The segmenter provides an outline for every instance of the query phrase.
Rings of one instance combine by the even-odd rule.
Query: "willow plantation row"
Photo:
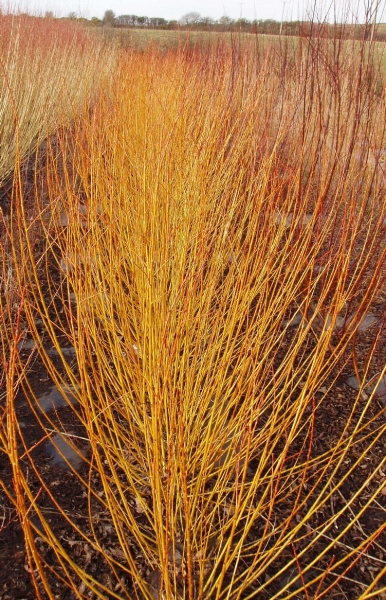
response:
[[[63,116],[54,100],[37,134],[22,114],[11,166],[3,162],[2,178],[14,174],[2,215],[1,339],[2,383],[0,432],[2,504],[5,508],[2,536],[14,528],[22,534],[34,597],[99,598],[356,598],[382,598],[386,592],[385,533],[385,246],[386,220],[384,154],[385,96],[382,50],[375,42],[308,36],[260,43],[245,37],[203,48],[183,46],[163,52],[150,48],[143,52],[104,47],[101,39],[77,29],[58,57],[86,83],[80,87],[62,73],[57,97],[69,99]],[[109,67],[91,70],[100,51]],[[13,65],[15,81],[21,76],[23,56]],[[78,42],[85,53],[73,61],[71,51]]]

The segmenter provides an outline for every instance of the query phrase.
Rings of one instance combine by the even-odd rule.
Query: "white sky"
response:
[[[305,6],[315,5],[313,0],[159,0],[21,0],[23,5],[28,7],[28,12],[37,11],[42,14],[47,10],[52,10],[56,16],[65,16],[72,11],[87,18],[94,16],[102,18],[105,10],[110,9],[114,11],[117,16],[123,14],[135,14],[139,16],[160,17],[168,19],[179,19],[185,14],[192,11],[217,19],[224,15],[237,19],[241,15],[250,20],[271,18],[281,22],[282,16],[287,20],[305,18]],[[340,5],[344,3],[349,12],[349,21],[353,14],[363,14],[363,5],[379,2],[378,18],[385,4],[385,0],[338,0]],[[318,16],[323,17],[331,4],[337,5],[337,0],[317,0],[317,4],[321,7]]]
[[[59,16],[66,16],[71,10],[88,18],[95,15],[101,18],[107,9],[113,10],[117,16],[123,14],[134,14],[139,16],[160,17],[168,19],[179,19],[188,12],[195,11],[204,16],[208,16],[217,19],[224,15],[234,18],[239,18],[241,9],[242,16],[250,20],[257,18],[281,20],[283,9],[290,19],[289,12],[295,13],[292,18],[297,18],[297,0],[288,0],[284,3],[280,0],[241,0],[242,4],[236,0],[36,0],[31,3],[40,7],[40,11],[51,10]]]

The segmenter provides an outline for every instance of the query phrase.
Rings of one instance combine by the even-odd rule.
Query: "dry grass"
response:
[[[194,47],[207,47],[221,44],[232,45],[236,40],[243,45],[252,43],[263,46],[269,43],[279,43],[280,37],[273,35],[258,35],[246,33],[238,33],[207,31],[193,31],[138,29],[133,28],[129,29],[120,29],[106,28],[101,30],[97,30],[95,34],[101,36],[108,41],[117,43],[123,48],[130,48],[138,50],[145,50],[148,46],[153,46],[159,50],[163,51],[183,46]]]
[[[59,350],[63,333],[76,351],[78,369],[74,371],[64,359],[59,369],[42,347],[40,356],[53,380],[67,390],[70,383],[77,391],[79,406],[73,408],[85,428],[91,447],[88,477],[79,476],[88,494],[89,528],[82,529],[66,514],[75,535],[108,563],[113,584],[108,586],[76,562],[62,540],[51,531],[21,465],[12,391],[18,374],[34,409],[37,403],[16,352],[9,358],[3,444],[14,472],[15,488],[12,494],[24,527],[30,567],[37,592],[43,588],[54,598],[47,574],[54,573],[77,597],[86,598],[89,589],[99,598],[290,598],[300,593],[290,585],[299,578],[307,597],[320,598],[336,592],[350,568],[376,543],[385,526],[375,527],[333,561],[332,551],[378,500],[381,504],[383,484],[376,475],[386,464],[383,457],[340,510],[325,511],[385,433],[384,421],[367,420],[373,397],[358,411],[360,393],[347,422],[330,448],[319,451],[313,440],[331,396],[317,393],[324,385],[332,386],[347,360],[360,319],[384,287],[386,206],[381,158],[384,146],[385,95],[378,90],[369,46],[338,41],[331,43],[316,38],[299,40],[295,53],[285,47],[225,46],[208,50],[132,53],[123,55],[114,81],[84,116],[75,120],[70,136],[59,136],[62,164],[48,145],[46,177],[49,206],[36,197],[40,226],[44,229],[45,253],[37,255],[31,226],[23,208],[23,189],[17,188],[18,208],[13,235],[20,306],[35,340],[41,340],[35,320],[37,313],[52,344]],[[101,511],[115,532],[120,553],[107,553],[94,519]],[[43,523],[42,539],[53,549],[56,563],[39,553],[29,515],[32,506]],[[365,599],[385,591],[383,566],[359,597]],[[30,467],[57,510],[62,510],[58,499],[31,458]],[[308,316],[303,327],[289,333],[288,319],[299,308]],[[351,317],[337,335],[333,327],[342,312]],[[59,426],[37,412],[37,417],[46,431]],[[362,448],[349,469],[344,463],[358,445]],[[116,588],[125,572],[133,586]],[[351,510],[358,497],[362,503],[361,512]],[[53,273],[65,265],[61,283]],[[66,213],[67,227],[60,226],[61,212]],[[18,335],[15,318],[11,347]],[[67,299],[74,293],[76,308]]]
[[[84,31],[70,24],[51,19],[34,18],[27,15],[0,15],[0,134],[2,142],[0,156],[0,184],[4,182],[15,169],[16,159],[21,160],[60,125],[68,124],[76,113],[95,96],[103,77],[111,74],[113,67],[112,54],[103,49],[103,45]]]

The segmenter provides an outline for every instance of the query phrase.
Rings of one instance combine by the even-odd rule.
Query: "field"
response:
[[[0,151],[1,210],[0,331],[0,549],[2,598],[207,599],[386,599],[386,235],[386,97],[381,44],[311,36],[289,41],[267,38],[259,44],[254,37],[191,36],[188,45],[165,31],[154,44],[139,37],[115,43],[115,31],[91,34],[67,21],[0,16],[4,43],[0,87],[2,143]]]
[[[207,31],[188,31],[124,28],[120,29],[104,28],[96,31],[96,34],[100,36],[109,43],[117,44],[122,48],[133,48],[139,50],[144,50],[151,45],[162,51],[183,46],[194,47],[207,47],[221,44],[230,45],[236,41],[241,45],[254,43],[262,46],[268,42],[278,42],[280,37],[273,35],[255,35],[247,33],[239,33]]]

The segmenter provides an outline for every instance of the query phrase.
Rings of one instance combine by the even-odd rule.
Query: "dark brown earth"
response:
[[[16,398],[17,414],[27,447],[34,448],[32,455],[37,470],[43,474],[49,488],[53,488],[63,510],[70,515],[83,531],[89,530],[87,498],[86,489],[72,472],[62,467],[51,464],[51,459],[47,451],[47,440],[20,389]],[[1,577],[0,599],[33,599],[37,597],[30,580],[23,538],[23,531],[14,508],[2,493],[0,497],[1,513],[0,551]],[[325,452],[339,439],[342,429],[349,419],[351,407],[358,393],[345,384],[345,380],[353,371],[349,361],[318,411],[315,426],[313,455]],[[384,531],[349,571],[345,572],[338,584],[326,594],[325,598],[358,598],[379,571],[385,571],[377,586],[381,589],[386,586],[386,535]],[[337,573],[333,564],[345,555],[346,547],[354,548],[375,529],[386,522],[386,470],[380,470],[376,478],[352,506],[352,512],[358,511],[379,482],[385,481],[385,493],[362,516],[356,526],[351,529],[324,559],[326,565],[330,561],[332,572],[325,577],[324,586],[334,582]],[[83,543],[77,541],[76,534],[45,495],[40,494],[39,504],[52,530],[62,541],[75,561],[106,584],[116,587],[116,580],[112,580],[109,569],[104,560]],[[379,439],[365,459],[315,519],[321,522],[345,505],[371,472],[375,471],[384,457],[385,437]],[[37,355],[29,374],[29,378],[32,388],[40,394],[46,392],[52,385]],[[80,437],[85,437],[85,431],[69,407],[58,409],[58,416],[66,431],[70,431]],[[119,556],[121,551],[107,514],[100,514],[99,519],[104,531],[104,546]],[[374,419],[369,428],[375,434],[386,418],[384,404],[375,398],[366,414],[366,420]],[[373,363],[371,375],[382,369],[386,359],[386,342],[384,334],[378,344]],[[39,538],[39,519],[31,515],[38,547],[47,561],[55,561],[53,553]],[[361,367],[361,356],[365,356],[373,338],[372,333],[361,334],[357,341],[358,366]],[[12,474],[8,460],[2,456],[0,466],[0,478],[7,485],[8,489],[12,489]],[[348,469],[369,442],[364,441],[354,447],[345,460],[344,469]],[[75,597],[56,580],[53,585],[57,598],[69,599]],[[257,597],[266,599],[292,576],[290,572],[265,593],[259,593]],[[135,597],[129,578],[123,573],[125,592],[120,597]],[[270,577],[286,563],[284,554],[267,572],[266,577]],[[338,522],[336,534],[347,525],[349,515],[345,514]],[[32,472],[29,476],[34,492],[39,493],[39,482]],[[358,403],[355,416],[359,416],[366,403],[366,395]],[[288,507],[284,505],[280,507],[281,518],[292,511],[290,501]],[[373,314],[381,314],[384,307],[382,303],[372,307]],[[80,471],[87,481],[88,467],[84,462]],[[87,455],[87,444],[82,442],[81,450]],[[27,358],[32,350],[20,351]],[[250,536],[259,536],[257,526]],[[304,593],[300,592],[296,598],[308,598]],[[143,571],[150,574],[148,566],[144,563]],[[30,470],[29,463],[24,461],[25,471]],[[315,544],[314,551],[316,557],[319,544]],[[288,550],[288,561],[293,558]],[[339,481],[339,471],[334,480]],[[386,597],[379,594],[379,600]],[[303,586],[298,579],[298,587]],[[316,566],[315,573],[321,568]],[[310,532],[313,525],[309,523]],[[95,480],[96,489],[99,483]]]
[[[349,522],[350,511],[346,511],[336,524],[313,546],[313,555],[298,560],[300,567],[305,568],[331,540],[332,545],[322,561],[316,562],[313,572],[315,577],[322,569],[326,574],[322,585],[317,584],[307,592],[302,591],[302,580],[299,576],[290,589],[298,599],[318,598],[355,600],[362,594],[377,575],[381,574],[377,587],[380,591],[374,598],[386,600],[386,468],[378,470],[377,475],[351,505],[352,514],[357,514],[375,489],[384,482],[383,493],[362,515],[355,526],[350,528],[335,545],[336,538]],[[49,489],[53,489],[62,509],[78,526],[82,531],[91,535],[86,488],[76,475],[62,465],[54,465],[47,449],[47,438],[20,388],[16,397],[17,417],[27,449],[33,448],[31,455],[37,472],[41,473]],[[374,398],[364,416],[368,426],[369,438],[355,445],[348,454],[341,469],[334,475],[334,482],[339,482],[342,474],[346,472],[373,439],[375,445],[331,499],[314,517],[314,522],[309,522],[304,532],[306,543],[313,535],[313,529],[344,507],[370,475],[377,470],[385,455],[386,436],[376,437],[386,420],[386,408],[381,398]],[[39,505],[54,534],[59,538],[74,561],[115,593],[105,598],[135,598],[136,594],[129,576],[123,571],[117,573],[122,583],[117,583],[103,557],[79,539],[73,528],[66,521],[47,495],[39,491],[41,486],[27,459],[21,461],[21,467],[28,476],[31,488],[39,497]],[[22,528],[15,508],[0,490],[0,598],[4,600],[33,600],[38,597],[30,578]],[[315,427],[312,455],[316,456],[328,451],[336,443],[348,421],[358,393],[344,382],[354,372],[352,360],[348,352],[346,363],[335,372],[315,396],[316,402],[324,395],[330,384],[331,388],[315,413]],[[28,376],[31,387],[39,397],[53,386],[36,351],[20,348],[21,356],[31,361]],[[103,539],[104,547],[111,556],[122,558],[122,552],[108,513],[98,510],[93,516],[94,525]],[[83,427],[70,407],[61,407],[56,414],[50,413],[55,423],[80,438],[86,437]],[[336,565],[347,553],[349,548],[355,548],[382,524],[384,529],[373,544],[367,547],[350,569]],[[359,371],[363,369],[367,354],[374,340],[374,333],[371,329],[358,335],[355,341],[355,353]],[[369,376],[374,375],[383,369],[386,362],[386,337],[384,327],[376,345]],[[30,514],[37,548],[48,564],[58,564],[54,554],[39,535],[40,523],[36,515]],[[262,600],[268,600],[296,575],[290,570],[255,596]],[[76,596],[48,573],[48,577],[56,598],[65,600],[80,597],[83,589],[74,576],[80,595]],[[12,470],[7,456],[0,454],[0,479],[9,491],[13,489]],[[290,549],[269,567],[265,576],[266,581],[294,557]],[[151,570],[133,543],[133,548],[144,575],[157,587],[157,573]],[[386,301],[386,295],[380,295],[370,311],[384,321]],[[292,513],[292,501],[290,497],[280,505],[280,520]],[[366,406],[367,396],[361,395],[352,421],[353,425]],[[84,461],[79,472],[87,482],[89,474],[89,465]],[[263,521],[250,532],[250,539],[258,539]],[[78,440],[80,450],[87,456],[88,450],[87,441]],[[92,482],[95,491],[102,493],[98,479],[94,474]],[[293,453],[304,452],[299,439]],[[294,479],[294,492],[302,482]],[[40,589],[40,598],[47,598],[46,593]],[[299,543],[299,547],[294,550],[298,555],[303,544]],[[256,583],[256,590],[263,582],[259,579]],[[63,347],[69,346],[63,336]],[[286,343],[291,344],[291,332]],[[54,358],[58,367],[60,363],[59,358]],[[253,586],[246,595],[253,594]],[[252,460],[250,467],[252,471],[255,466]],[[96,597],[90,592],[87,597]],[[310,348],[314,341],[310,338]]]

